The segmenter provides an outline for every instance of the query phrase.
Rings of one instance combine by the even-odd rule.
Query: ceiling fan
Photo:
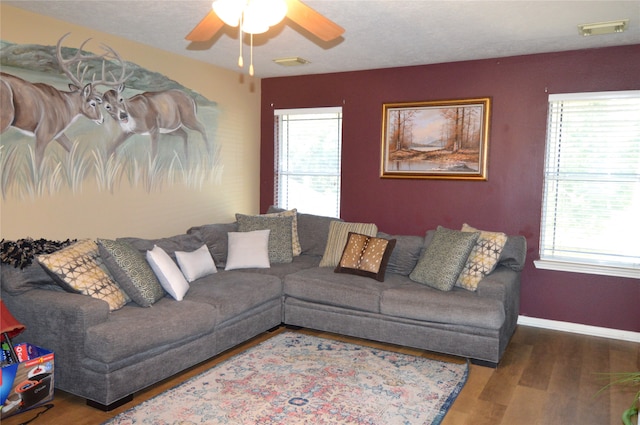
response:
[[[343,34],[345,30],[340,26],[316,11],[299,0],[283,0],[286,4],[286,17],[304,29],[323,41],[331,41]],[[213,8],[196,26],[186,37],[187,40],[195,42],[202,42],[210,40],[226,23],[215,12],[216,4],[222,0],[216,0],[213,4]],[[234,3],[240,12],[245,8],[263,0],[227,0],[222,3]],[[246,32],[251,33],[251,31],[243,30]]]

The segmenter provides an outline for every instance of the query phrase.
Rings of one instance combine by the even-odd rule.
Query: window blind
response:
[[[610,92],[550,95],[547,133],[540,248],[540,259],[544,260],[640,270],[640,139],[640,91]]]
[[[276,205],[286,209],[295,208],[302,212],[338,217],[340,213],[340,184],[342,128],[342,108],[312,108],[281,110],[275,110],[275,171],[274,197]]]

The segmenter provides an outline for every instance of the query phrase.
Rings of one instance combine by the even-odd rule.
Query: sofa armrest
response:
[[[483,278],[479,283],[477,289],[477,295],[481,297],[495,299],[501,302],[505,307],[505,312],[508,317],[515,317],[519,314],[520,296],[520,286],[521,272],[513,270],[505,266],[498,266],[493,272]]]
[[[16,318],[26,326],[26,330],[14,339],[14,342],[27,342],[54,351],[57,363],[72,365],[84,357],[84,342],[87,329],[97,324],[109,320],[109,305],[104,301],[95,299],[85,295],[45,289],[35,289],[16,296],[11,295],[3,291],[2,298],[7,307]]]
[[[478,296],[482,297],[495,299],[503,302],[515,291],[519,292],[520,280],[520,272],[515,271],[505,266],[498,266],[495,270],[483,278],[479,283],[476,291]]]

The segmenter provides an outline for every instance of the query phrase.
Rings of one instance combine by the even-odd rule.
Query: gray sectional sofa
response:
[[[55,387],[87,399],[88,404],[108,410],[132,399],[133,393],[208,359],[259,334],[282,325],[311,328],[466,357],[477,363],[493,366],[497,365],[515,329],[519,310],[520,273],[523,268],[526,250],[524,236],[509,236],[496,269],[481,280],[475,292],[456,287],[449,291],[442,291],[411,280],[409,273],[431,242],[433,230],[422,236],[377,235],[397,240],[382,282],[369,277],[335,272],[333,267],[319,267],[325,248],[332,218],[297,213],[297,230],[302,253],[290,262],[274,264],[270,267],[225,271],[228,247],[228,232],[238,231],[238,223],[209,224],[191,228],[183,235],[153,240],[134,238],[119,238],[143,253],[157,244],[175,259],[175,251],[193,251],[206,244],[219,271],[193,281],[181,302],[167,295],[147,308],[131,302],[113,312],[103,300],[65,291],[36,263],[23,269],[2,264],[2,298],[13,315],[28,327],[16,342],[24,341],[55,351]]]

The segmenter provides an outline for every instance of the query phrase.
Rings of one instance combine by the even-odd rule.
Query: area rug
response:
[[[449,363],[285,331],[179,385],[115,417],[105,424],[173,424],[263,424],[267,425],[300,424],[434,425],[439,424],[465,384],[469,369],[467,364]]]

